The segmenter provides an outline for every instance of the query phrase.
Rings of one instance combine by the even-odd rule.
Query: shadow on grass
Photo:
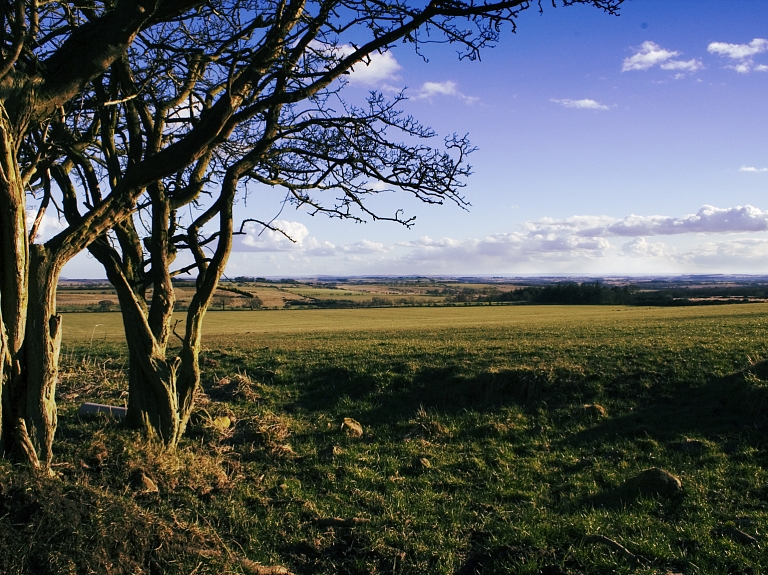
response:
[[[735,439],[736,435],[744,439],[750,438],[754,442],[764,442],[768,423],[768,363],[764,362],[747,369],[721,377],[713,377],[703,385],[669,385],[651,401],[636,405],[631,412],[602,420],[593,427],[571,435],[563,440],[563,445],[578,446],[599,445],[609,438],[622,437],[642,437],[664,442],[676,440],[686,436],[693,436],[716,441],[728,438]]]
[[[410,418],[418,407],[422,407],[444,413],[455,413],[465,410],[490,412],[508,403],[531,407],[543,400],[565,399],[563,391],[550,373],[524,368],[465,375],[458,365],[438,368],[422,368],[410,377],[397,375],[385,384],[374,376],[337,367],[318,370],[306,377],[292,406],[311,412],[338,411],[340,405],[350,401],[361,402],[360,417],[364,416],[369,424],[394,423],[403,417]],[[581,393],[583,386],[574,385],[573,391]]]

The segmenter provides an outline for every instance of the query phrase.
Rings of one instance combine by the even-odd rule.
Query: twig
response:
[[[603,535],[595,534],[597,535],[587,535],[583,538],[585,543],[593,543],[605,545],[607,547],[623,556],[628,561],[636,565],[640,565],[641,563],[640,559],[621,544]]]
[[[343,518],[332,518],[319,518],[315,519],[315,524],[320,527],[353,527],[365,524],[370,523],[370,519],[354,517],[345,519]]]

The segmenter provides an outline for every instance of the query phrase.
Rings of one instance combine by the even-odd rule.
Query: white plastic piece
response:
[[[123,419],[127,413],[127,408],[93,403],[83,403],[78,410],[78,416],[90,415],[98,413],[108,413],[119,419]]]

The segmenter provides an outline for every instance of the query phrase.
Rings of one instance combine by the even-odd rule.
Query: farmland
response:
[[[762,573],[768,523],[766,432],[768,372],[761,362],[768,348],[768,304],[672,308],[605,306],[482,306],[240,311],[213,311],[206,318],[203,388],[198,410],[179,453],[166,454],[110,418],[79,419],[75,410],[82,401],[119,404],[125,401],[127,363],[118,313],[65,314],[56,482],[18,475],[4,462],[0,471],[4,493],[39,494],[37,511],[19,524],[20,511],[6,498],[0,561],[7,572],[42,563],[53,572],[99,572],[111,560],[113,572],[254,573],[258,565],[282,565],[294,573],[569,573]],[[682,487],[673,493],[628,492],[624,482],[649,468],[663,468],[680,479]],[[345,417],[361,423],[362,436],[341,428]],[[71,538],[69,555],[54,544],[66,533]],[[151,478],[154,490],[135,478]]]

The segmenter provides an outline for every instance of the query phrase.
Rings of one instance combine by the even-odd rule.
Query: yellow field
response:
[[[248,334],[269,334],[359,331],[402,331],[426,329],[515,327],[541,329],[549,325],[561,328],[583,325],[627,328],[633,324],[641,325],[649,321],[711,319],[768,316],[768,304],[743,304],[743,305],[687,307],[562,306],[479,306],[343,309],[318,310],[210,311],[205,317],[204,331],[207,336],[232,336]],[[118,340],[124,338],[120,312],[105,313],[64,313],[64,342],[76,342],[103,340]],[[179,312],[178,317],[182,321],[176,329],[182,334],[184,314]]]

